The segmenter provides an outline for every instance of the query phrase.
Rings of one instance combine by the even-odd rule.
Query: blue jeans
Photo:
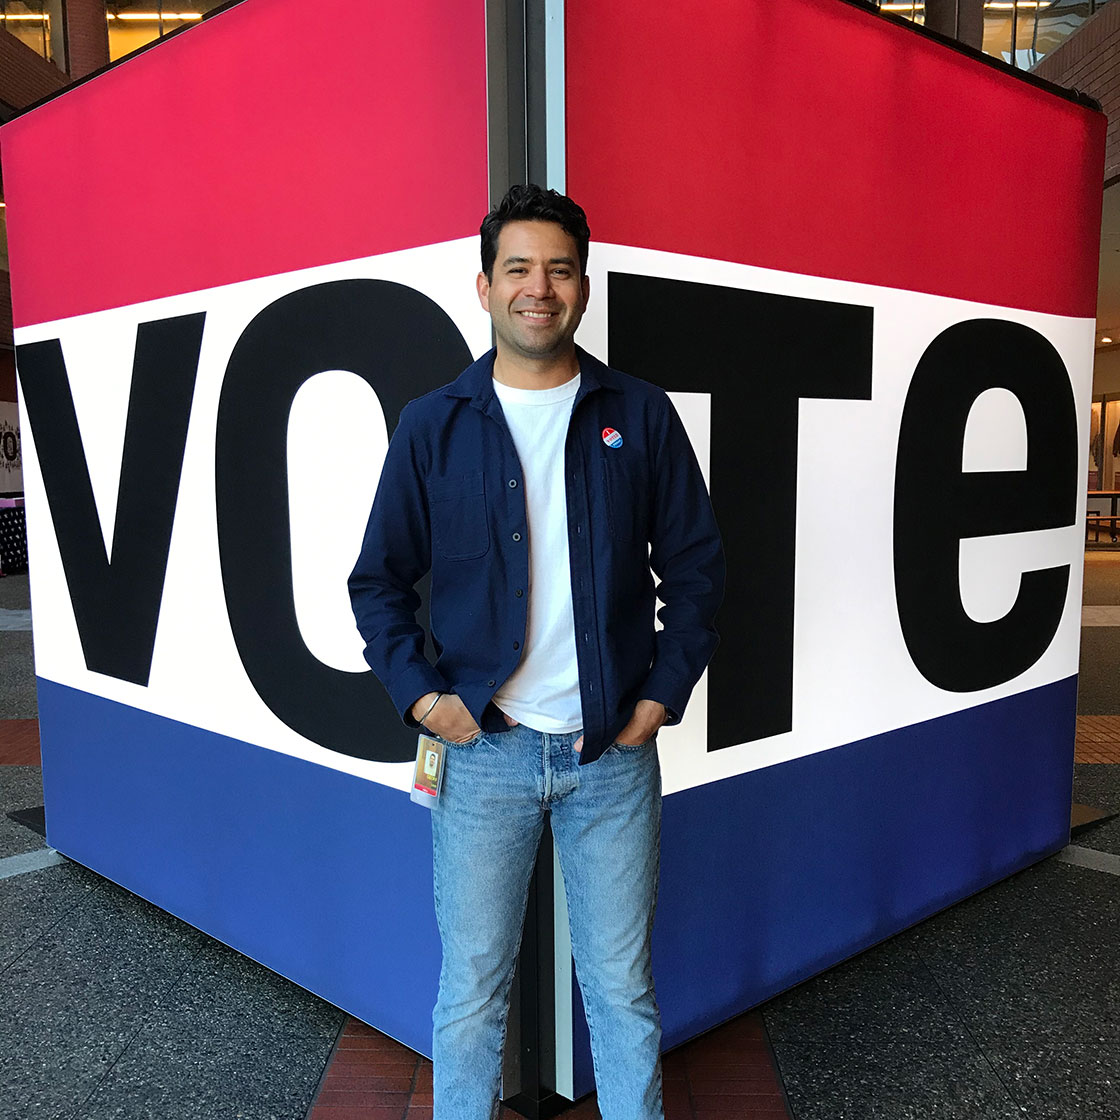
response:
[[[658,880],[661,807],[660,774],[654,741],[639,747],[612,747],[598,760],[581,768],[572,746],[580,733],[549,735],[521,726],[448,748],[440,802],[433,812],[435,906],[443,947],[439,993],[434,1013],[434,1120],[490,1120],[496,1114],[510,987],[522,933],[529,884],[546,815],[550,813],[552,830],[566,888],[573,955],[590,1031],[599,1107],[604,1120],[662,1120],[660,1022],[651,972],[650,943]]]

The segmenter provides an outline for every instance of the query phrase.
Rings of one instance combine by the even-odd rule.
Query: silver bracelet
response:
[[[428,717],[444,694],[439,692],[429,708],[425,713],[423,717],[418,720],[418,723],[422,725],[425,724]]]

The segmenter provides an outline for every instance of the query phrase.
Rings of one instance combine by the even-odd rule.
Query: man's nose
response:
[[[528,278],[527,288],[530,294],[542,298],[551,294],[551,276],[546,268],[532,269]]]

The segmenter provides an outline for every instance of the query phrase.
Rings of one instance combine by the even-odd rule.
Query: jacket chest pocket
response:
[[[442,557],[449,560],[466,560],[483,556],[489,549],[489,534],[483,473],[479,471],[441,479],[433,479],[427,484],[434,550]]]
[[[617,538],[626,540],[637,539],[643,540],[647,537],[648,521],[647,513],[648,493],[644,480],[636,469],[637,465],[624,462],[619,456],[619,461],[603,461],[602,470],[609,524],[612,534]]]

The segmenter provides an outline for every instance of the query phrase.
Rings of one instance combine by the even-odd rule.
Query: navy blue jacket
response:
[[[409,708],[430,691],[455,691],[485,733],[503,733],[507,725],[491,699],[520,662],[529,604],[529,553],[522,470],[492,382],[493,350],[450,384],[406,405],[389,446],[360,555],[348,583],[367,660],[408,725],[415,726]],[[724,566],[722,548],[708,493],[682,423],[662,389],[611,369],[580,349],[581,386],[575,398],[565,448],[568,529],[584,738],[581,763],[593,762],[610,746],[642,698],[663,702],[676,723],[718,642],[712,621],[723,594]],[[424,632],[415,617],[421,600],[413,586],[430,570],[430,627],[437,657],[434,667],[424,655]],[[654,627],[655,592],[650,567],[659,579],[661,631]],[[609,427],[622,436],[621,446],[609,447],[602,436]]]

